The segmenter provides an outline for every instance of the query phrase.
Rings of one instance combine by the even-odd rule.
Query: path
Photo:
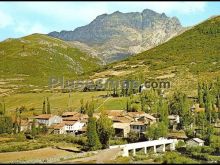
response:
[[[107,149],[98,151],[98,153],[92,156],[83,158],[75,159],[66,161],[58,162],[61,163],[109,163],[117,157],[121,153],[121,149],[117,148],[113,149]]]
[[[107,98],[107,99],[103,101],[103,103],[98,106],[95,110],[96,112],[103,104],[104,106],[104,103],[110,99],[112,98],[110,97]]]

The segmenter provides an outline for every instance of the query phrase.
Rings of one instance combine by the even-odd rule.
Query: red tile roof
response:
[[[53,114],[43,114],[39,115],[33,118],[40,119],[48,119],[54,116]]]
[[[77,112],[64,112],[62,115],[62,117],[69,116],[74,116],[79,113]]]
[[[129,125],[147,125],[143,122],[142,122],[138,121],[140,122],[133,122]]]

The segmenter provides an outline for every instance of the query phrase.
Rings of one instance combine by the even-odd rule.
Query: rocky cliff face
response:
[[[98,55],[107,62],[110,62],[122,59],[127,57],[127,56],[141,52],[156,46],[168,40],[179,33],[184,30],[179,21],[176,17],[167,17],[164,13],[160,14],[148,9],[146,9],[141,12],[122,13],[118,11],[111,14],[104,14],[99,16],[89,24],[85,26],[77,28],[73,31],[69,31],[53,32],[49,33],[48,35],[62,39],[68,41],[78,41],[87,45],[98,52]]]

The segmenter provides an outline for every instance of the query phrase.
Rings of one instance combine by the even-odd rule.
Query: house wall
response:
[[[65,130],[69,132],[78,132],[81,128],[82,130],[82,127],[86,124],[79,122],[77,122],[72,125],[65,125]]]
[[[50,118],[48,119],[50,120],[46,119],[37,119],[38,122],[42,124],[45,124],[47,126],[51,126],[53,124],[57,124],[62,122],[62,118],[59,116],[54,116]]]
[[[131,130],[135,131],[136,132],[145,132],[146,130],[146,125],[131,125]]]
[[[186,144],[190,146],[203,146],[204,144],[205,143],[200,143],[196,142],[193,140],[189,140],[189,142],[188,140]]]

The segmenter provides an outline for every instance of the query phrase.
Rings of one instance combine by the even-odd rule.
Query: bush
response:
[[[178,141],[177,146],[176,144],[176,148],[180,148],[184,146],[185,146],[185,142],[183,141]]]
[[[127,140],[129,143],[133,143],[139,141],[139,134],[133,131],[132,131],[128,133],[128,137]]]
[[[0,152],[12,152],[25,151],[38,149],[43,148],[48,146],[48,145],[44,143],[40,143],[26,142],[11,142],[9,143],[1,144],[0,148]]]
[[[110,145],[120,145],[127,144],[128,143],[126,139],[111,139],[110,141]]]
[[[209,153],[210,154],[214,152],[216,150],[214,148],[207,146],[203,146],[201,150],[202,153]]]
[[[191,147],[187,146],[186,148],[186,152],[189,154],[193,153],[191,152],[197,153],[201,153],[202,147],[200,146]]]
[[[184,164],[197,163],[197,162],[187,157],[185,157],[182,155],[176,152],[166,152],[164,156],[163,157],[163,163],[168,164]]]

